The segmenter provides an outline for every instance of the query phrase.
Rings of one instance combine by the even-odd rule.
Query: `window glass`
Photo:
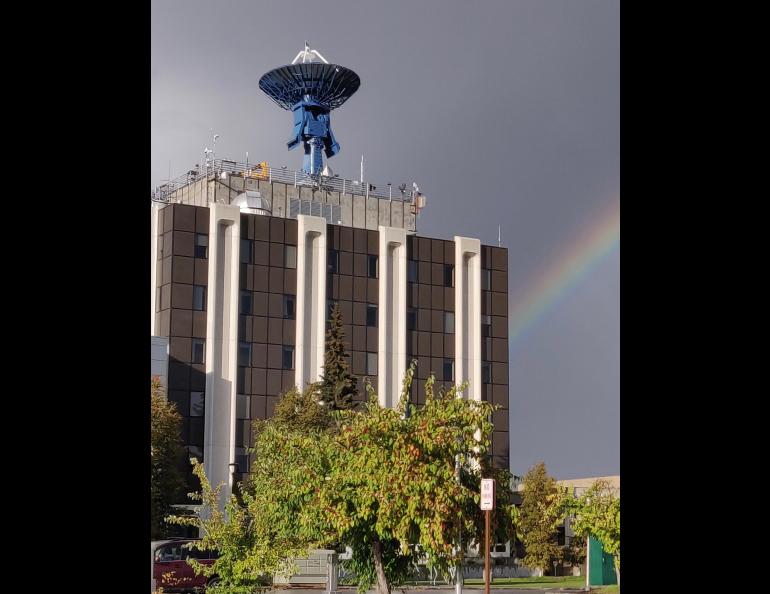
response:
[[[200,234],[195,234],[195,243],[194,256],[197,258],[208,258],[208,235]]]
[[[289,370],[294,369],[294,346],[285,345],[283,346],[282,361],[282,368]]]
[[[370,327],[377,327],[378,318],[377,305],[367,304],[366,325]]]
[[[482,337],[486,338],[491,336],[491,331],[492,319],[491,315],[485,314],[481,314],[482,333]]]
[[[201,364],[205,363],[205,340],[201,339],[193,338],[192,341],[192,363],[197,364]]]
[[[193,309],[198,311],[202,311],[206,310],[206,287],[199,285],[193,285]]]
[[[296,314],[295,303],[295,297],[291,295],[284,295],[283,299],[284,311],[284,319],[295,319]]]
[[[199,462],[203,462],[203,451],[202,447],[196,445],[192,445],[188,447],[188,458],[196,458]]]
[[[284,268],[295,269],[297,265],[297,250],[296,246],[286,245],[284,252]]]
[[[190,399],[190,407],[189,416],[194,417],[200,417],[204,415],[205,405],[205,397],[204,392],[191,392]]]
[[[454,265],[448,264],[444,264],[444,287],[454,287]]]
[[[444,381],[454,381],[454,361],[450,359],[445,359],[443,363],[443,377]]]
[[[488,362],[482,362],[482,383],[491,383],[491,364]]]
[[[250,400],[250,396],[242,394],[238,394],[236,398],[236,419],[249,419]]]
[[[451,334],[455,332],[454,325],[454,312],[444,312],[444,333]]]
[[[235,462],[237,466],[234,470],[239,473],[243,473],[248,472],[249,467],[248,464],[248,455],[245,448],[237,447],[235,450]]]
[[[418,282],[418,271],[419,269],[417,261],[409,260],[408,263],[408,282]]]
[[[240,244],[240,262],[242,263],[253,264],[253,241],[248,239],[241,239]]]
[[[370,376],[376,376],[378,373],[378,353],[367,352],[366,374]]]
[[[339,269],[339,252],[333,249],[329,249],[327,256],[327,271],[334,274],[338,273]]]
[[[250,365],[251,355],[251,343],[243,342],[239,342],[238,353],[238,366],[244,367],[248,367]]]
[[[369,278],[378,278],[378,256],[374,255],[369,255],[367,265],[367,274]]]
[[[183,559],[182,544],[184,543],[173,543],[175,544],[166,545],[156,550],[156,561],[163,562],[179,561]]]
[[[491,290],[491,270],[487,269],[481,269],[481,280],[482,290]]]
[[[240,291],[240,314],[248,315],[252,315],[252,302],[253,304],[252,293],[249,291]]]
[[[417,310],[411,308],[407,310],[407,330],[415,330],[417,327]]]

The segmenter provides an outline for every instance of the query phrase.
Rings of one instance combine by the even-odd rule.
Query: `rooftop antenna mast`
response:
[[[498,225],[498,247],[501,247],[501,227],[502,226]]]
[[[357,91],[361,80],[355,72],[345,67],[330,63],[306,41],[304,49],[297,54],[291,64],[276,68],[263,75],[259,81],[259,88],[282,108],[292,112],[294,124],[293,135],[286,146],[291,150],[302,144],[304,149],[303,172],[312,175],[320,175],[324,168],[322,150],[329,159],[341,150],[332,132],[330,124],[330,112],[339,107]]]

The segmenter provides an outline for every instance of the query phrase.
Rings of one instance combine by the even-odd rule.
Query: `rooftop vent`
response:
[[[244,212],[269,216],[272,214],[271,209],[271,204],[269,200],[261,196],[260,192],[256,191],[247,191],[238,195],[231,203],[240,207],[241,212]]]

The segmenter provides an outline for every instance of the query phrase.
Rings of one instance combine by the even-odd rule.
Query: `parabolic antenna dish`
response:
[[[276,68],[263,75],[259,81],[259,88],[281,107],[291,111],[296,104],[308,97],[326,109],[331,110],[338,108],[357,91],[360,85],[360,78],[353,70],[342,66],[317,62],[286,65]]]

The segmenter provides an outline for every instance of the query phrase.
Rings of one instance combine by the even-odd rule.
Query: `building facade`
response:
[[[450,240],[421,237],[415,231],[414,201],[373,194],[372,186],[337,180],[338,190],[291,183],[292,172],[270,170],[254,180],[246,166],[224,166],[220,166],[172,187],[152,207],[152,335],[168,340],[167,394],[184,416],[183,437],[189,454],[202,460],[211,483],[231,486],[248,472],[253,420],[270,417],[281,392],[318,380],[322,370],[327,319],[333,303],[340,303],[351,372],[360,378],[358,400],[366,399],[363,377],[369,378],[384,407],[397,403],[403,375],[411,359],[418,363],[410,398],[418,405],[424,402],[424,380],[433,372],[439,387],[470,381],[467,398],[492,401],[503,408],[494,414],[493,464],[508,469],[508,339],[507,250],[457,236]]]

